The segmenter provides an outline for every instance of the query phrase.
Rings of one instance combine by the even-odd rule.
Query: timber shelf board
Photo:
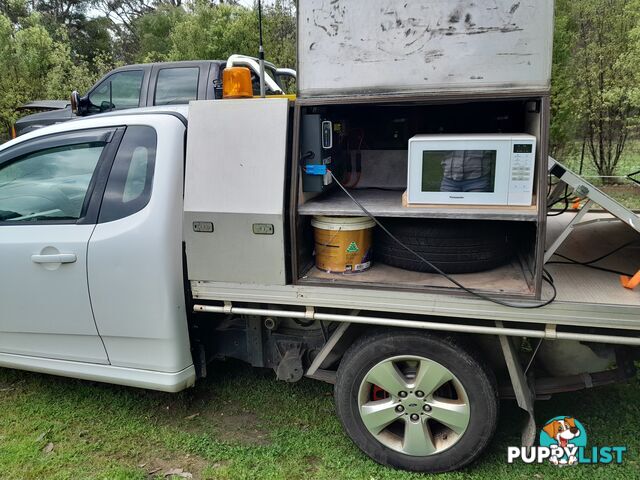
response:
[[[363,272],[346,274],[325,272],[313,266],[298,280],[302,284],[310,284],[333,285],[348,287],[364,287],[404,289],[416,290],[441,289],[445,291],[455,291],[459,290],[451,282],[439,274],[416,272],[402,269],[374,261],[373,266],[368,270]],[[521,296],[530,297],[534,295],[532,287],[527,280],[519,261],[515,258],[513,261],[494,269],[481,272],[451,275],[457,280],[470,289],[485,293],[510,296]]]
[[[447,218],[522,221],[538,221],[538,211],[536,206],[496,206],[462,205],[458,206],[444,205],[404,205],[402,191],[375,189],[350,190],[350,192],[372,215],[379,217]],[[333,189],[309,200],[298,207],[298,214],[305,215],[361,216],[365,214],[341,189]]]

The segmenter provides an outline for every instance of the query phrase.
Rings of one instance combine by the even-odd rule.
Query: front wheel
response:
[[[359,339],[347,352],[338,369],[335,393],[337,413],[347,433],[360,449],[379,463],[408,470],[433,473],[459,469],[476,459],[488,444],[495,430],[498,412],[498,399],[494,375],[478,357],[461,347],[453,339],[434,337],[423,332],[407,331],[382,331]]]

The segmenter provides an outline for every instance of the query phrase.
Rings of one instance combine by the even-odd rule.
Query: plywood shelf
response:
[[[335,285],[349,287],[368,287],[418,290],[433,289],[458,290],[451,282],[442,276],[434,273],[424,273],[405,270],[374,261],[372,268],[364,272],[347,274],[333,273],[328,273],[313,267],[299,279],[299,283],[306,284]],[[476,291],[493,294],[530,297],[534,295],[533,289],[525,274],[519,261],[515,259],[509,263],[494,269],[482,272],[451,275],[467,287]]]
[[[503,206],[481,206],[477,205],[463,206],[437,205],[403,206],[403,192],[378,189],[368,189],[366,190],[353,190],[349,192],[373,215],[379,217],[447,218],[452,219],[472,219],[495,220],[524,221],[536,222],[538,216],[538,211],[536,205],[523,207]],[[361,216],[365,214],[341,189],[335,189],[309,200],[298,208],[298,214],[303,215],[318,215]]]

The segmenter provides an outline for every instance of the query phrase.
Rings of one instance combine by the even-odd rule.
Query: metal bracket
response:
[[[564,229],[561,233],[547,250],[544,256],[544,264],[554,255],[557,250],[574,229],[576,228],[582,219],[590,209],[594,203],[590,198]]]
[[[511,338],[503,335],[498,335],[516,399],[517,403],[520,408],[528,413],[528,418],[521,434],[521,442],[523,446],[528,447],[533,446],[536,436],[536,426],[534,412],[534,403],[535,397],[527,382],[524,372]],[[503,323],[497,320],[496,324],[499,328],[503,327]]]
[[[232,313],[232,302],[228,301],[224,301],[223,313],[227,313],[228,314]]]
[[[580,221],[593,205],[595,203],[599,205],[615,217],[640,233],[640,217],[610,197],[551,157],[548,157],[548,168],[550,173],[557,177],[560,181],[552,193],[552,198],[555,198],[559,187],[563,184],[571,186],[577,194],[588,199],[585,204],[566,227],[545,253],[544,258],[544,264],[549,260],[573,230],[575,228],[588,222],[579,223]]]
[[[305,319],[312,320],[316,319],[315,318],[315,308],[312,306],[306,306],[305,311]]]
[[[246,338],[247,358],[249,363],[253,366],[260,367],[264,367],[264,354],[262,332],[262,322],[260,316],[249,316],[247,319]]]
[[[323,362],[331,352],[337,343],[342,337],[351,324],[344,322],[339,325],[332,334],[328,341],[325,344],[318,354],[314,359],[306,373],[307,376],[313,376],[320,367]]]
[[[557,340],[557,335],[556,324],[546,324],[545,327],[545,334],[544,339],[551,340]]]

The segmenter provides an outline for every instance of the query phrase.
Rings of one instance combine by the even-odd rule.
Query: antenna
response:
[[[264,67],[265,58],[263,44],[262,16],[261,0],[258,0],[258,9],[259,31],[259,71],[260,76],[259,80],[260,84],[260,95],[263,99],[266,93],[265,84],[265,65]]]

